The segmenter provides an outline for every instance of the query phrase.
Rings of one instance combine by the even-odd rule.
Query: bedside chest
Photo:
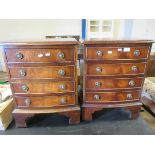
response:
[[[26,122],[28,118],[32,117],[36,114],[57,113],[65,116],[69,118],[69,124],[76,124],[80,123],[80,109],[78,103],[78,92],[77,87],[78,83],[77,78],[77,48],[78,42],[74,41],[55,41],[51,42],[35,42],[15,43],[11,43],[3,44],[5,56],[6,64],[8,70],[10,82],[12,89],[14,100],[16,103],[16,109],[12,112],[15,119],[16,126],[21,127],[25,127],[27,126]]]
[[[151,48],[153,41],[151,40],[88,40],[84,42],[85,47],[84,62],[83,93],[83,97],[82,114],[83,120],[92,120],[92,114],[105,108],[115,108],[122,107],[127,110],[131,111],[130,118],[138,118],[141,105],[140,98],[144,80],[146,69],[147,60],[149,56]]]

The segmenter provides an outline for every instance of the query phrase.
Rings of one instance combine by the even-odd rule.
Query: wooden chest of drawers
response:
[[[69,117],[69,124],[76,124],[80,123],[80,109],[78,103],[78,95],[77,84],[78,86],[77,77],[77,48],[78,42],[74,41],[61,41],[57,42],[37,42],[15,43],[10,43],[4,44],[4,49],[6,64],[10,78],[9,77],[10,81],[15,102],[16,102],[16,108],[13,113],[17,127],[26,127],[26,123],[27,119],[37,114],[46,113],[57,113],[64,116]]]
[[[84,42],[85,47],[84,62],[83,89],[83,99],[82,112],[83,120],[92,120],[92,115],[94,112],[102,110],[104,108],[113,108],[122,107],[126,109],[131,111],[130,118],[136,118],[138,117],[141,106],[140,98],[146,70],[147,59],[148,59],[153,41],[151,40],[88,40]]]

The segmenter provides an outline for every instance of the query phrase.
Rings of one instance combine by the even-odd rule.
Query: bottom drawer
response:
[[[86,102],[97,103],[114,103],[125,102],[138,101],[140,97],[140,91],[123,91],[119,92],[96,92],[90,93],[92,92],[86,92],[85,96],[85,100]]]
[[[71,105],[75,105],[75,95],[53,95],[55,96],[51,96],[35,97],[17,97],[17,96],[15,97],[16,103],[18,107],[47,107],[62,106]]]

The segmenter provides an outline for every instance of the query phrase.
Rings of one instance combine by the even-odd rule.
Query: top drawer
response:
[[[43,62],[47,63],[58,62],[70,62],[75,61],[75,52],[74,48],[61,48],[59,49],[5,49],[7,61],[10,62],[14,63],[17,62]]]
[[[116,59],[117,60],[122,59],[120,60],[125,59],[146,59],[148,56],[149,52],[149,48],[147,47],[88,47],[86,50],[86,59],[89,60],[112,60]]]

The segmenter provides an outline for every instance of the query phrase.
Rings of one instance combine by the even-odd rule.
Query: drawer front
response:
[[[124,91],[122,92],[97,92],[89,93],[91,92],[86,92],[85,97],[86,102],[100,103],[104,102],[102,103],[109,103],[113,102],[111,103],[123,102],[136,101],[136,100],[138,101],[140,97],[140,91]]]
[[[31,82],[27,81],[27,82],[18,83],[16,82],[12,83],[13,89],[16,95],[17,94],[36,94],[53,93],[62,93],[71,92],[75,92],[75,82],[69,82],[65,81],[59,82]]]
[[[141,87],[143,83],[143,78],[124,78],[108,79],[100,79],[94,78],[96,79],[87,79],[85,80],[86,90],[104,90],[117,89],[121,89],[126,88],[124,89],[131,88],[141,88]]]
[[[5,50],[8,63],[9,62],[44,62],[48,63],[57,62],[71,61],[75,61],[75,53],[74,49],[69,48],[67,49],[7,49]]]
[[[75,67],[73,66],[47,66],[43,67],[11,67],[9,68],[10,72],[11,78],[18,78],[25,79],[29,78],[29,79],[33,78],[37,79],[46,78],[44,79],[53,78],[74,78],[75,76]]]
[[[131,75],[140,74],[144,74],[145,70],[145,68],[146,64],[144,63],[125,63],[123,64],[87,64],[87,74],[90,75],[98,76],[113,75]]]
[[[60,106],[75,105],[75,95],[58,95],[60,96],[53,95],[55,96],[51,96],[37,97],[15,97],[16,102],[18,107],[49,107]]]
[[[124,48],[120,47],[121,48],[117,47],[110,47],[112,48],[108,47],[109,48],[101,47],[90,47],[92,48],[87,48],[86,53],[86,59],[91,60],[91,59],[93,60],[97,59],[95,60],[105,60],[122,59],[143,59],[148,57],[149,50],[148,47],[133,47],[129,48],[129,47]]]

